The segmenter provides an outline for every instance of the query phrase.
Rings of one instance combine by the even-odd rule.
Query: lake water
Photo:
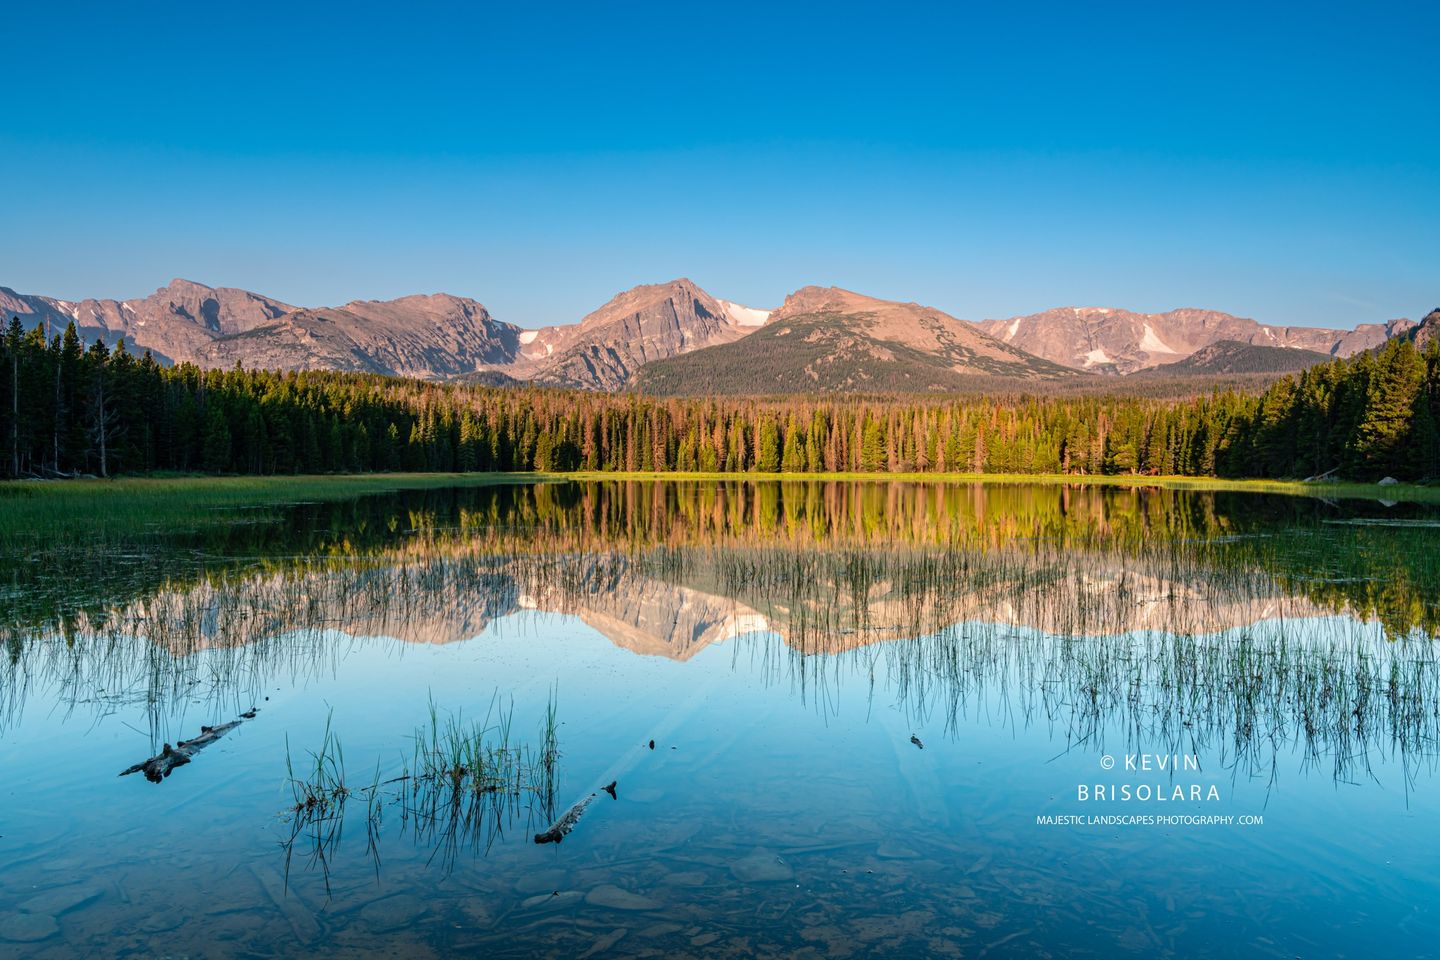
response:
[[[1440,944],[1440,799],[1435,770],[1440,722],[1440,513],[1419,506],[1085,486],[735,482],[527,484],[408,493],[242,514],[201,531],[151,531],[80,548],[21,543],[3,557],[6,655],[0,671],[0,954],[31,956],[993,956],[1427,956]],[[190,760],[153,781],[119,772],[197,737]],[[561,843],[535,839],[588,798]]]

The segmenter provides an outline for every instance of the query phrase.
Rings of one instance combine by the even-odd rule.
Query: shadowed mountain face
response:
[[[756,333],[729,345],[648,365],[636,382],[643,391],[660,394],[766,394],[836,392],[892,392],[917,393],[971,390],[991,380],[1053,380],[1074,377],[1073,372],[1002,342],[941,311],[918,304],[881,300],[841,289],[810,286],[794,292]]]
[[[1182,360],[1144,369],[1139,376],[1209,376],[1233,374],[1278,374],[1296,372],[1330,360],[1329,354],[1310,350],[1249,344],[1231,340],[1223,340],[1200,348]]]
[[[1121,309],[1066,307],[1009,319],[981,321],[977,326],[1004,342],[1067,367],[1102,373],[1126,373],[1176,362],[1209,345],[1225,340],[1258,346],[1307,350],[1333,356],[1347,356],[1376,347],[1416,326],[1412,321],[1402,319],[1380,324],[1363,324],[1352,330],[1269,326],[1218,311],[1180,309],[1158,314],[1141,314]]]

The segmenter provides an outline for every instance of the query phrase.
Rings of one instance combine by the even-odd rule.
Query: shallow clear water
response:
[[[1440,697],[1435,650],[1437,538],[1431,510],[1226,495],[1047,487],[692,483],[525,486],[384,497],[290,510],[279,522],[10,561],[13,610],[0,698],[0,762],[6,772],[0,821],[0,948],[28,956],[531,955],[728,956],[1424,956],[1440,941],[1436,758]],[[414,738],[437,720],[480,723],[529,763],[515,788],[480,794],[420,780]],[[303,781],[328,729],[341,746],[348,797],[319,817],[297,810],[291,778]],[[254,708],[256,712],[156,784],[119,771]],[[533,836],[595,793],[564,842],[538,845]],[[560,756],[548,772],[536,765],[551,704]]]

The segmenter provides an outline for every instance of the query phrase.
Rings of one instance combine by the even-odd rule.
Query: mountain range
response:
[[[820,392],[923,392],[965,389],[988,379],[1053,380],[1075,376],[1072,371],[994,338],[978,327],[930,307],[877,299],[840,289],[809,286],[792,293],[764,324],[744,338],[702,351],[679,354],[647,365],[636,380],[641,391],[676,395],[695,391],[696,384],[705,384],[705,393],[764,394]]]
[[[1101,307],[1063,307],[1030,315],[970,322],[924,305],[881,299],[834,287],[802,286],[771,312],[720,299],[684,278],[626,290],[576,322],[531,330],[497,319],[476,300],[443,294],[350,302],[338,307],[301,308],[251,291],[176,280],[143,299],[70,301],[0,289],[0,314],[18,316],[27,328],[47,323],[54,331],[73,321],[84,340],[125,341],[133,351],[149,350],[160,362],[286,370],[340,370],[424,378],[676,394],[698,393],[897,392],[971,391],[1022,385],[1098,384],[1143,372],[1147,379],[1280,374],[1337,356],[1349,356],[1401,336],[1423,345],[1440,332],[1440,309],[1420,323],[1402,319],[1361,325],[1352,330],[1274,326],[1216,311],[1187,309],[1151,314]]]
[[[980,321],[979,326],[997,339],[1073,369],[1125,374],[1147,368],[1176,363],[1203,347],[1223,341],[1269,347],[1306,350],[1332,356],[1348,356],[1374,347],[1417,326],[1407,319],[1361,325],[1352,330],[1273,326],[1215,311],[1184,308],[1157,314],[1143,314],[1121,309],[1066,307],[1026,316]]]

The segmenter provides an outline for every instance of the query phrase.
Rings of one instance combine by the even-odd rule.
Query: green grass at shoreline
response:
[[[1229,492],[1440,503],[1440,488],[1405,484],[1382,486],[1374,484],[1172,477],[997,474],[867,473],[739,474],[712,473],[581,472],[571,473],[366,474],[266,477],[167,476],[51,481],[13,481],[0,483],[0,541],[67,531],[102,538],[114,532],[204,525],[235,516],[233,511],[309,501],[331,501],[394,491],[531,482],[615,480],[656,481],[888,481],[942,483],[1081,485]]]
[[[289,476],[163,476],[110,479],[0,481],[0,542],[79,530],[98,538],[117,532],[132,533],[150,528],[162,530],[199,526],[235,517],[235,511],[305,502],[343,500],[377,493],[535,481],[536,474],[399,473]]]

